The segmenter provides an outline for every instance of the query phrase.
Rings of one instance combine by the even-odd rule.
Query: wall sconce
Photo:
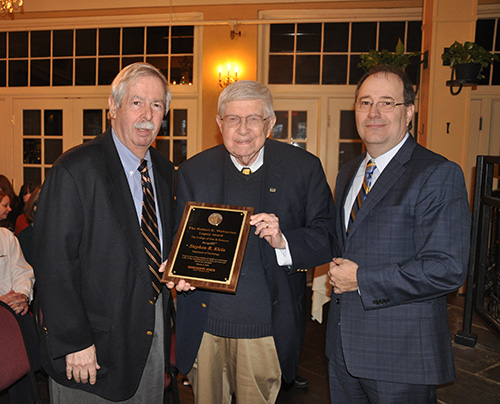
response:
[[[238,68],[236,65],[234,68],[234,75],[231,75],[231,67],[229,62],[227,65],[227,74],[223,75],[222,71],[222,67],[219,67],[218,72],[218,82],[219,86],[223,89],[227,87],[229,85],[237,81],[238,81]]]

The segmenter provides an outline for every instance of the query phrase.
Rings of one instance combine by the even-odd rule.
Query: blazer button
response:
[[[156,304],[151,300],[149,300],[149,303],[152,305]]]
[[[207,304],[206,303],[202,303],[201,305],[203,308],[207,308]]]
[[[338,298],[336,298],[335,302],[337,305],[340,304],[340,299]]]
[[[153,333],[152,331],[147,331],[146,334],[150,336],[154,334]]]

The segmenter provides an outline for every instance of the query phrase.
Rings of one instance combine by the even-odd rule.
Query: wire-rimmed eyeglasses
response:
[[[257,128],[261,127],[268,118],[268,117],[264,118],[263,116],[254,114],[243,117],[236,115],[227,115],[220,119],[229,127],[232,128],[239,127],[244,119],[248,127]]]
[[[399,103],[394,101],[384,101],[372,102],[364,100],[359,100],[354,104],[356,110],[362,112],[368,112],[374,106],[381,112],[392,112],[398,106],[407,104],[403,102]]]

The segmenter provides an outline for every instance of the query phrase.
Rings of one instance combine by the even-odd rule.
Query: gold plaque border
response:
[[[240,273],[245,250],[250,230],[249,218],[254,212],[254,208],[250,207],[215,204],[188,201],[185,206],[179,227],[175,237],[174,241],[163,276],[162,281],[164,283],[171,281],[178,283],[179,280],[184,279],[196,288],[212,290],[231,293],[235,293]],[[210,280],[198,277],[191,277],[175,275],[173,272],[177,259],[178,254],[184,235],[190,214],[193,210],[197,208],[216,211],[229,211],[242,213],[243,217],[239,231],[237,244],[231,266],[229,277],[228,281]]]

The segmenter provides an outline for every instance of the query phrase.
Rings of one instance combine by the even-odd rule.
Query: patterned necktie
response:
[[[161,259],[159,235],[153,190],[147,167],[147,160],[142,160],[138,169],[141,174],[141,182],[143,193],[143,199],[141,221],[141,232],[143,239],[148,262],[148,266],[151,273],[152,283],[155,298],[161,290],[160,276],[158,270],[161,263]]]
[[[347,233],[349,232],[349,229],[355,218],[362,204],[371,188],[372,182],[372,177],[374,172],[376,168],[376,165],[374,161],[370,159],[367,164],[365,171],[364,179],[360,190],[353,204],[350,215],[349,219],[349,223]]]

